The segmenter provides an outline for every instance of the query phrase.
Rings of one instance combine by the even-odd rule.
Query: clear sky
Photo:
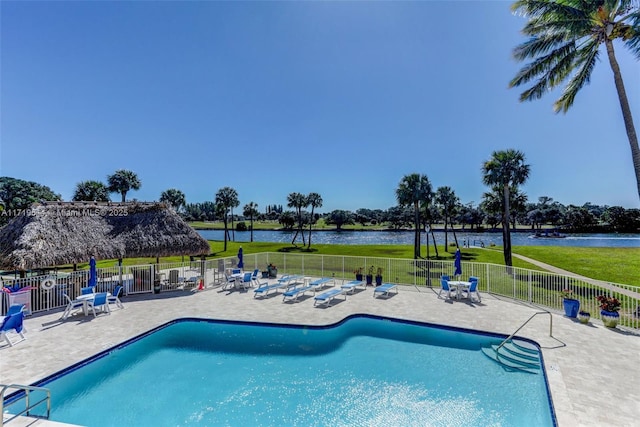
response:
[[[164,189],[177,188],[184,192],[188,203],[212,201],[217,190],[228,185],[238,191],[241,207],[253,200],[262,212],[267,204],[285,204],[289,192],[318,192],[325,201],[320,213],[336,209],[387,208],[396,205],[395,190],[404,174],[426,174],[434,187],[450,186],[464,203],[479,204],[483,191],[481,168],[493,151],[511,148],[523,151],[532,170],[524,189],[532,202],[545,195],[565,204],[621,205],[628,208],[640,207],[628,142],[606,52],[602,51],[590,84],[582,90],[568,114],[555,114],[551,106],[560,93],[551,93],[536,102],[519,103],[519,89],[508,89],[508,82],[522,65],[511,58],[512,48],[525,40],[519,31],[526,21],[511,14],[508,1],[337,2],[69,1],[21,2],[1,1],[0,20],[0,175],[42,183],[70,201],[78,181],[103,180],[117,169],[131,169],[141,178],[142,188],[129,194],[128,199],[157,200]],[[636,125],[640,130],[640,66],[619,43],[615,45]]]

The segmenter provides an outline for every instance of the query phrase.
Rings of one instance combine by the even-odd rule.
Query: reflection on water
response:
[[[571,234],[564,238],[534,238],[533,233],[523,232],[511,233],[512,246],[571,246],[594,247],[640,247],[640,234]],[[312,243],[327,244],[413,244],[413,231],[408,231],[314,231],[312,235]],[[502,236],[500,232],[473,233],[467,232],[457,232],[458,243],[462,246],[468,241],[471,246],[491,245],[502,246]],[[291,243],[294,233],[289,231],[255,230],[254,235],[254,241],[261,242]],[[224,236],[223,230],[199,230],[200,234],[207,240],[223,240]],[[243,232],[235,231],[235,242],[250,242],[250,232]],[[435,232],[438,244],[444,244],[445,234],[441,232]],[[454,242],[453,234],[449,232],[449,243]],[[426,245],[426,237],[423,232],[422,242]],[[301,243],[300,236],[296,242]]]

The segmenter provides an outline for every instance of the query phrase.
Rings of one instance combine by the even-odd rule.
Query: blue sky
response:
[[[0,175],[40,182],[70,200],[78,181],[103,180],[117,169],[133,169],[142,181],[142,189],[129,193],[128,199],[157,200],[164,189],[179,188],[190,202],[211,201],[219,188],[229,186],[238,190],[241,206],[253,200],[262,211],[267,204],[285,204],[289,192],[319,192],[325,201],[321,213],[335,209],[386,208],[396,205],[395,190],[403,176],[414,172],[427,175],[434,187],[451,186],[463,203],[479,204],[483,191],[481,167],[494,150],[513,148],[523,151],[531,168],[530,180],[522,187],[532,202],[545,195],[565,204],[639,205],[629,147],[606,53],[602,52],[590,84],[579,95],[573,108],[566,115],[553,113],[552,105],[560,92],[550,93],[537,102],[519,103],[519,89],[508,89],[508,82],[522,65],[511,58],[511,49],[525,39],[519,32],[526,21],[511,14],[509,1],[342,2],[0,2],[0,37]],[[636,123],[640,127],[640,73],[637,61],[618,43],[617,54]]]

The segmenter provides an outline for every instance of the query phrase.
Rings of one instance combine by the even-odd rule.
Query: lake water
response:
[[[591,247],[640,247],[640,234],[571,234],[564,238],[535,238],[531,232],[516,232],[511,234],[512,246],[568,246]],[[312,243],[325,244],[413,244],[413,231],[313,231],[312,236]],[[461,246],[467,241],[473,246],[489,246],[493,243],[498,246],[502,246],[502,234],[498,232],[475,233],[467,232],[457,232],[458,241]],[[254,241],[265,242],[290,243],[295,233],[290,231],[254,230]],[[198,230],[205,239],[222,241],[224,237],[224,230]],[[241,232],[235,231],[235,242],[250,242],[250,232]],[[445,232],[435,232],[438,244],[444,244]],[[453,234],[449,232],[449,242],[454,242]],[[426,245],[426,235],[422,233],[422,242]],[[301,243],[300,236],[296,241]]]

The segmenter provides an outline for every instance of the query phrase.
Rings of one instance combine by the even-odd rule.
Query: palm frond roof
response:
[[[97,259],[117,259],[121,258],[189,255],[193,256],[210,254],[209,244],[174,211],[163,203],[150,203],[42,202],[23,212],[15,213],[16,217],[0,230],[0,269],[20,270],[86,262],[93,256]]]

